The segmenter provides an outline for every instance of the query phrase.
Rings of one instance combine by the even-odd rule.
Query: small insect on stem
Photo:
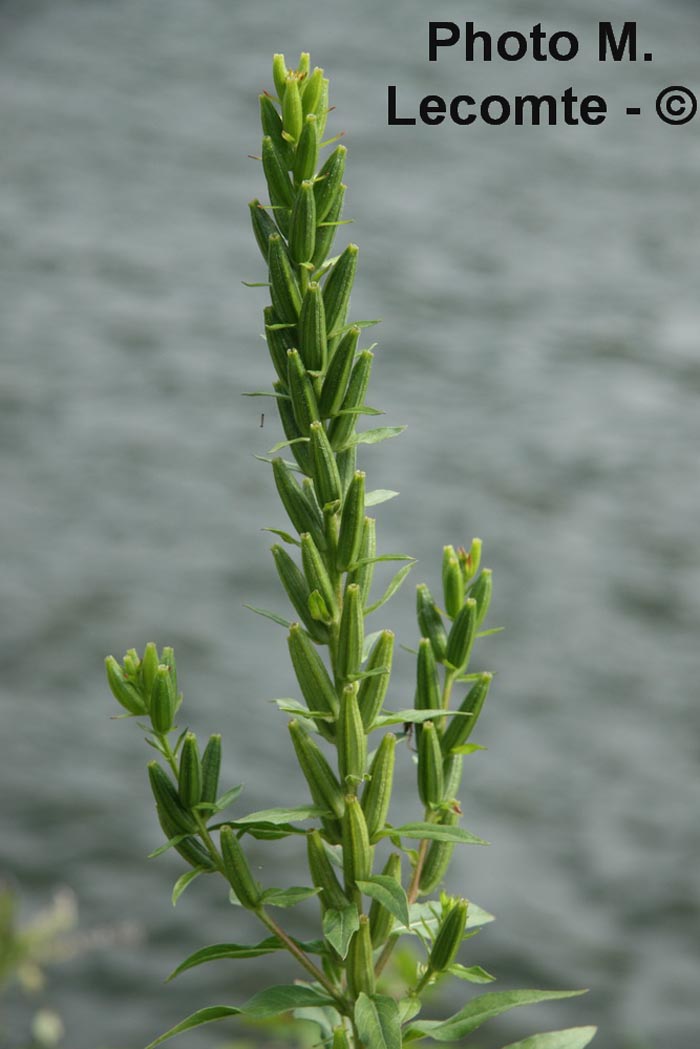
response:
[[[265,419],[264,413],[265,412],[261,413],[260,424],[260,428],[263,428],[264,424],[264,417]]]

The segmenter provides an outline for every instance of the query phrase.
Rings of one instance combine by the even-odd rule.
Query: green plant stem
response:
[[[329,981],[325,975],[311,960],[305,953],[262,907],[255,912],[259,918],[268,929],[281,940],[289,951],[314,979],[324,987],[335,1001],[338,1009],[342,1015],[350,1015],[348,1011],[348,1004],[344,998],[338,994],[337,988]]]

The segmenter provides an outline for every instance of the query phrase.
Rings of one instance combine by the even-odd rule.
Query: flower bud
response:
[[[114,698],[131,714],[136,716],[145,714],[147,712],[145,703],[139,690],[129,681],[125,679],[122,669],[116,659],[112,656],[108,656],[105,661],[105,665],[108,683]]]
[[[305,577],[296,564],[283,547],[277,544],[271,548],[278,574],[286,592],[293,606],[311,637],[319,644],[327,644],[329,639],[329,632],[325,624],[317,622],[312,616],[309,609],[310,588]],[[319,709],[317,706],[311,709]]]
[[[184,838],[173,847],[192,867],[200,867],[207,871],[212,871],[216,869],[214,862],[209,854],[196,837],[190,835]],[[167,813],[163,811],[158,804],[156,810],[159,822],[167,840],[181,836],[182,832],[172,821]]]
[[[396,736],[389,732],[383,738],[374,756],[370,769],[370,778],[364,787],[361,800],[370,842],[384,829],[390,804],[393,782],[395,758]]]
[[[267,306],[264,310],[265,336],[271,359],[278,376],[284,387],[280,392],[286,393],[288,366],[287,351],[295,346],[296,338],[296,328],[278,327],[283,323],[275,313],[271,306]],[[266,242],[266,252],[268,246]]]
[[[342,404],[342,410],[347,411],[358,408],[363,406],[371,372],[374,356],[371,350],[365,350],[360,353],[355,362],[352,371],[346,394]],[[344,449],[355,429],[356,415],[350,413],[337,416],[331,420],[328,434],[332,447],[336,452]],[[326,317],[329,334],[331,330],[327,311]]]
[[[363,609],[368,603],[374,572],[375,565],[372,560],[376,555],[376,519],[366,516],[363,522],[363,529],[361,545],[358,560],[366,562],[353,569],[348,576],[348,582],[358,584],[360,591],[360,602]]]
[[[344,326],[357,265],[358,246],[350,243],[344,250],[337,260],[325,281],[323,293],[329,339],[337,341],[337,333]]]
[[[332,620],[336,619],[338,614],[338,605],[336,595],[324,562],[310,534],[302,532],[301,539],[301,547],[302,565],[305,577],[311,592],[317,590],[323,600],[327,615]]]
[[[487,614],[490,604],[492,595],[492,571],[488,569],[484,569],[481,573],[478,578],[469,588],[469,596],[475,600],[477,605],[477,615],[476,624],[478,628],[485,618]]]
[[[157,647],[154,642],[149,642],[144,649],[144,654],[141,663],[140,673],[143,689],[143,694],[148,704],[160,661],[158,655]]]
[[[288,725],[299,766],[307,782],[312,799],[316,805],[329,811],[338,819],[342,818],[345,807],[345,797],[338,780],[322,752],[299,722],[295,719]]]
[[[359,586],[355,584],[348,584],[345,589],[344,599],[340,623],[336,657],[336,673],[339,680],[346,681],[353,675],[359,672],[361,663],[364,637],[364,619]]]
[[[462,607],[464,596],[464,586],[462,574],[454,547],[445,545],[443,554],[442,573],[442,579],[445,608],[450,619],[454,619]]]
[[[419,643],[417,661],[417,675],[415,701],[416,710],[442,710],[442,700],[435,656],[429,639],[423,637]]]
[[[345,809],[342,828],[343,862],[346,889],[349,893],[355,890],[357,881],[367,880],[371,876],[373,852],[369,839],[365,818],[360,803],[355,795],[347,795],[345,799]]]
[[[442,737],[442,746],[443,754],[447,757],[454,748],[461,746],[467,741],[475,726],[488,694],[493,675],[489,673],[482,673],[467,694],[459,709],[462,714],[471,716],[453,716]]]
[[[447,644],[447,637],[442,618],[428,588],[424,583],[417,586],[417,615],[419,627],[422,635],[430,640],[435,658],[438,662],[443,662],[446,656]]]
[[[176,709],[177,699],[174,687],[170,668],[161,664],[157,670],[152,689],[149,714],[154,731],[159,735],[164,735],[170,732],[172,728]]]
[[[372,945],[375,949],[383,945],[389,937],[392,931],[395,919],[391,912],[374,898],[370,907],[369,916]],[[381,875],[392,878],[397,884],[401,886],[401,857],[399,853],[391,853]]]
[[[305,118],[293,162],[293,173],[295,181],[303,184],[303,180],[312,180],[318,159],[319,144],[318,133],[318,119],[315,113],[308,113]],[[310,183],[312,190],[313,196],[313,183]]]
[[[421,801],[424,805],[434,808],[440,804],[443,798],[443,761],[439,738],[433,722],[427,721],[423,725],[418,744],[418,790]]]
[[[270,289],[273,309],[284,323],[296,324],[301,306],[301,293],[288,255],[286,246],[279,234],[273,234],[268,238],[269,251],[268,258]]]
[[[328,213],[323,221],[319,219],[317,210],[317,222],[316,247],[312,261],[313,269],[318,269],[325,261],[330,253],[336,233],[337,227],[341,220],[344,202],[345,186],[341,185],[338,190]]]
[[[313,830],[307,834],[307,854],[312,886],[322,889],[319,897],[323,913],[328,909],[342,910],[351,904],[342,888],[330,861],[320,834],[318,830]]]
[[[277,224],[281,225],[279,221],[281,215],[285,209],[291,209],[294,202],[293,188],[287,171],[286,158],[270,136],[264,136],[262,142],[262,163],[271,202],[276,211]]]
[[[301,132],[303,115],[299,85],[299,77],[293,72],[286,75],[284,94],[282,100],[282,117],[284,130],[296,143]]]
[[[180,800],[185,808],[190,809],[199,804],[202,799],[202,768],[196,736],[193,732],[188,732],[183,742],[180,754],[179,772],[178,783]]]
[[[323,425],[319,420],[311,423],[309,429],[312,473],[315,489],[321,509],[340,502],[342,497],[342,488],[336,460]]]
[[[271,235],[279,235],[279,231],[274,221],[268,212],[256,198],[249,203],[252,226],[255,238],[266,265],[268,263],[269,255],[269,239]]]
[[[202,782],[201,801],[213,804],[217,799],[222,752],[221,734],[210,735],[201,760],[201,776]]]
[[[316,110],[321,100],[323,88],[323,68],[315,67],[312,73],[307,77],[302,97],[302,106],[305,117],[312,113],[316,116]]]
[[[301,471],[305,474],[311,474],[311,459],[308,441],[298,440],[303,436],[297,424],[290,396],[286,395],[277,399],[277,405],[280,419],[286,440],[292,442],[290,449]],[[272,385],[276,392],[286,392],[286,378],[284,383],[277,382]],[[285,349],[285,368],[287,363],[287,353]]]
[[[288,353],[288,387],[295,419],[300,432],[304,436],[308,436],[311,423],[319,420],[318,408],[311,378],[303,365],[300,355],[296,349],[290,349]]]
[[[312,182],[307,180],[302,182],[297,192],[295,201],[290,220],[289,237],[289,249],[292,260],[298,264],[310,262],[313,255],[315,246],[316,220],[315,201]]]
[[[317,222],[322,222],[328,215],[340,189],[344,172],[347,149],[344,145],[339,145],[329,156],[316,177],[314,188],[316,199]]]
[[[366,671],[376,670],[383,666],[387,667],[387,672],[379,674],[374,674],[361,680],[358,695],[358,702],[365,730],[369,731],[381,710],[389,684],[393,657],[394,633],[389,630],[385,630],[379,635],[372,648],[365,666]]]
[[[196,821],[192,815],[185,809],[181,802],[174,786],[161,766],[155,760],[148,763],[148,775],[151,788],[159,813],[163,815],[169,823],[175,834],[196,834],[198,829]]]
[[[448,637],[446,660],[456,671],[461,671],[467,666],[476,630],[477,608],[476,602],[472,599],[468,598],[454,621]]]
[[[476,575],[479,569],[481,559],[482,545],[482,541],[478,538],[473,538],[469,551],[462,547],[458,549],[457,554],[463,576],[464,583],[466,587]]]
[[[433,973],[440,973],[446,971],[452,963],[458,951],[464,936],[468,907],[467,901],[463,899],[454,900],[452,905],[443,919],[436,936],[428,960],[428,970]]]
[[[339,772],[341,781],[354,794],[357,785],[364,777],[367,754],[367,741],[358,706],[356,686],[351,684],[343,689],[340,700],[340,708],[337,725],[337,743]]]
[[[281,102],[283,98],[285,90],[288,71],[285,62],[284,55],[276,53],[273,57],[273,78],[278,98]]]
[[[326,367],[327,351],[326,326],[323,299],[320,287],[317,282],[310,282],[303,297],[299,320],[299,352],[306,370],[312,372],[324,372]]]
[[[322,418],[334,417],[341,408],[346,391],[354,360],[361,329],[355,325],[341,338],[326,372],[319,400],[319,411]]]
[[[319,139],[321,139],[325,130],[329,108],[329,80],[324,77],[323,82],[321,97],[316,108],[316,113],[319,119],[319,127],[318,129]]]
[[[293,525],[299,534],[309,532],[320,550],[325,549],[326,543],[322,519],[318,511],[309,502],[294,478],[289,468],[281,458],[275,458],[272,462],[274,480],[282,503]]]
[[[443,777],[444,783],[443,798],[454,798],[457,796],[461,782],[463,772],[464,756],[461,754],[452,754],[444,759],[443,766]]]
[[[267,93],[259,94],[260,118],[263,134],[271,138],[279,153],[281,161],[289,168],[292,154],[290,146],[283,137],[283,127],[281,117],[271,97]]]
[[[369,921],[367,916],[363,914],[359,919],[360,925],[350,941],[346,968],[348,985],[348,989],[352,998],[357,998],[360,994],[373,995],[376,989]]]
[[[337,453],[336,459],[343,497],[345,497],[351,481],[356,471],[357,465],[357,445],[352,445]]]
[[[238,839],[231,826],[227,825],[221,828],[220,841],[225,875],[242,906],[252,910],[257,910],[260,905],[262,893],[258,884],[254,879],[245,855]]]
[[[336,556],[336,566],[339,572],[346,572],[358,558],[361,544],[364,519],[365,473],[361,471],[356,471],[351,482],[344,500]]]
[[[337,718],[339,707],[338,699],[333,685],[321,657],[309,638],[297,624],[292,624],[288,637],[288,645],[291,659],[300,689],[310,711],[324,712]],[[317,727],[327,724],[319,719]],[[335,733],[330,733],[332,739]]]

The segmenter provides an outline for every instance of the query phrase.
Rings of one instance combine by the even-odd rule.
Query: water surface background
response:
[[[347,131],[350,234],[362,246],[353,317],[382,317],[371,401],[409,429],[401,439],[365,451],[371,485],[403,493],[378,511],[381,550],[416,554],[415,577],[438,585],[441,545],[481,536],[497,583],[491,621],[507,631],[480,644],[476,662],[498,674],[477,738],[489,750],[470,759],[463,789],[465,825],[494,844],[460,852],[448,882],[499,917],[463,954],[498,974],[502,986],[591,987],[588,997],[505,1017],[476,1043],[488,1049],[540,1028],[598,1022],[600,1049],[689,1049],[698,1035],[699,931],[698,737],[700,331],[700,124],[667,128],[652,114],[655,93],[671,83],[700,88],[700,10],[694,3],[542,4],[394,4],[150,0],[4,0],[0,5],[0,257],[2,541],[2,871],[19,887],[28,918],[63,884],[76,892],[83,930],[136,923],[142,942],[97,947],[52,972],[45,999],[63,1013],[71,1049],[135,1048],[194,1008],[220,1001],[240,1002],[264,980],[296,975],[286,960],[218,964],[162,986],[172,966],[203,943],[259,933],[206,879],[195,884],[172,912],[168,888],[181,869],[177,856],[144,861],[160,838],[144,774],[149,753],[134,723],[111,721],[102,658],[151,639],[175,645],[187,702],[182,715],[197,733],[224,732],[226,783],[246,781],[245,811],[306,797],[289,748],[284,719],[266,699],[291,693],[283,631],[245,611],[243,602],[285,611],[261,525],[284,526],[267,467],[254,459],[280,438],[270,403],[241,398],[272,378],[259,335],[265,293],[240,284],[264,276],[248,227],[247,200],[262,193],[256,95],[270,84],[269,55],[308,49],[333,78],[333,128]],[[386,127],[388,83],[398,84],[401,109],[411,113],[424,93],[596,92],[606,95],[612,114],[601,128]],[[579,33],[583,52],[576,62],[465,64],[458,48],[429,66],[425,31],[430,16],[492,29],[567,28]],[[635,18],[654,63],[617,66],[596,63],[597,20]],[[295,842],[254,849],[267,883],[304,881]],[[373,624],[395,626],[404,645],[416,642],[411,584]],[[415,817],[414,768],[401,752],[396,819]],[[400,654],[391,703],[411,704],[413,658]],[[26,1007],[13,997],[7,1016],[9,1046],[19,1044]],[[228,1031],[221,1025],[182,1042],[194,1047],[223,1044]],[[289,916],[295,933],[312,935],[316,906]],[[445,995],[444,1007],[462,1002],[462,986]]]

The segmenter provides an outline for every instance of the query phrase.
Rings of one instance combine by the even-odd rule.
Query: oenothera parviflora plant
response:
[[[366,323],[347,319],[359,249],[351,243],[336,257],[330,253],[342,220],[346,147],[323,141],[328,111],[328,81],[303,53],[297,68],[289,71],[281,54],[273,62],[274,94],[261,94],[262,164],[269,202],[251,201],[252,226],[266,267],[271,304],[264,308],[265,337],[276,376],[270,396],[275,398],[285,440],[271,451],[271,473],[292,530],[270,529],[281,541],[272,547],[275,568],[294,612],[294,621],[256,609],[285,627],[290,658],[300,698],[276,701],[288,716],[292,747],[310,795],[298,804],[246,814],[237,811],[239,785],[220,794],[221,737],[213,734],[203,748],[192,732],[175,728],[181,701],[173,650],[149,643],[141,656],[131,649],[121,662],[107,658],[107,674],[113,694],[130,716],[148,719],[148,741],[161,757],[149,764],[150,783],[166,841],[153,855],[175,848],[188,866],[173,889],[173,901],[201,873],[223,877],[231,902],[252,911],[266,929],[267,937],[254,944],[227,942],[202,948],[179,965],[172,975],[218,959],[247,959],[287,949],[301,966],[299,981],[262,990],[245,1003],[204,1007],[151,1043],[150,1048],[178,1033],[234,1015],[258,1019],[283,1014],[310,1017],[319,1025],[319,1042],[340,1049],[394,1049],[425,1037],[440,1042],[460,1041],[488,1019],[517,1006],[582,992],[525,990],[475,994],[459,1012],[444,1020],[420,1020],[422,993],[449,976],[481,985],[494,979],[477,964],[457,961],[461,948],[491,916],[461,896],[439,894],[455,846],[485,843],[460,825],[461,807],[457,798],[464,758],[480,748],[469,741],[489,691],[492,674],[470,670],[470,657],[490,605],[492,573],[480,569],[481,543],[443,549],[441,606],[424,584],[417,587],[418,640],[414,708],[386,709],[395,637],[390,629],[366,630],[366,621],[398,591],[414,562],[403,555],[378,555],[374,517],[367,510],[397,493],[366,488],[365,473],[357,468],[358,448],[396,435],[403,427],[361,428],[363,417],[380,414],[366,400],[374,353],[359,346]],[[273,841],[291,836],[304,845],[309,872],[306,886],[259,885],[246,858],[250,839]],[[415,761],[420,810],[415,822],[391,825],[390,806],[398,739],[406,762]],[[291,936],[274,914],[317,897],[322,923],[315,938],[305,943]],[[583,1049],[596,1029],[582,1027],[532,1036],[509,1049]],[[403,562],[381,598],[371,594],[375,564],[392,560]],[[394,968],[391,955],[401,937],[411,937],[418,948]],[[275,454],[289,448],[291,462]]]

